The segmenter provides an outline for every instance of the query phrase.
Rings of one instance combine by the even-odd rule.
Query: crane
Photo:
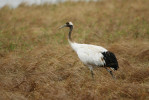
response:
[[[71,22],[67,22],[66,24],[62,25],[59,29],[66,27],[70,28],[69,29],[68,37],[68,41],[73,50],[76,52],[79,58],[83,63],[84,65],[88,66],[88,67],[90,70],[92,77],[94,78],[93,68],[96,67],[102,67],[106,69],[111,75],[115,80],[115,77],[112,72],[113,69],[114,71],[118,69],[119,68],[117,59],[115,55],[110,51],[109,51],[106,49],[100,46],[93,45],[89,44],[81,44],[77,43],[72,40],[71,35],[73,28],[73,23]]]

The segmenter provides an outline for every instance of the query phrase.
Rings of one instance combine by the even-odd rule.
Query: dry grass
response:
[[[100,2],[91,2],[87,3],[81,2],[74,3],[68,2],[56,5],[47,5],[27,7],[23,5],[16,9],[10,9],[7,7],[0,9],[0,91],[0,100],[52,100],[56,99],[65,100],[73,99],[78,100],[97,100],[101,99],[110,100],[122,100],[126,99],[137,100],[149,100],[149,17],[149,0],[104,0]],[[114,73],[117,79],[115,82],[103,68],[95,69],[95,80],[92,79],[88,68],[83,65],[79,60],[76,54],[72,51],[67,42],[67,29],[61,30],[57,30],[58,27],[71,20],[75,25],[73,37],[75,41],[82,43],[89,43],[103,46],[115,53],[118,59],[120,69]]]

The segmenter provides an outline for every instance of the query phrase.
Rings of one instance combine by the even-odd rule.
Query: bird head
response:
[[[73,25],[73,23],[71,22],[65,22],[67,23],[58,28],[60,29],[66,27],[72,27]]]

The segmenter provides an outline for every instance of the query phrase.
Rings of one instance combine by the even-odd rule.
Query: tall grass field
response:
[[[0,100],[149,100],[149,0],[102,0],[98,2],[89,1],[91,2],[69,2],[47,5],[48,4],[27,6],[21,4],[17,9],[11,9],[6,6],[0,9]],[[71,21],[74,25],[74,29],[72,35],[73,40],[77,42],[102,46],[111,51],[116,55],[119,65],[119,69],[113,72],[117,80],[113,80],[109,73],[103,68],[94,68],[94,79],[91,77],[90,70],[82,64],[77,55],[71,48],[67,40],[68,32],[67,28],[59,30],[59,27],[69,21]]]

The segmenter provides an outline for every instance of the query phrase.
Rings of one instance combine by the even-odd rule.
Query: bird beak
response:
[[[60,28],[59,26],[59,29],[63,28],[67,26],[65,23],[64,26],[63,24]]]

